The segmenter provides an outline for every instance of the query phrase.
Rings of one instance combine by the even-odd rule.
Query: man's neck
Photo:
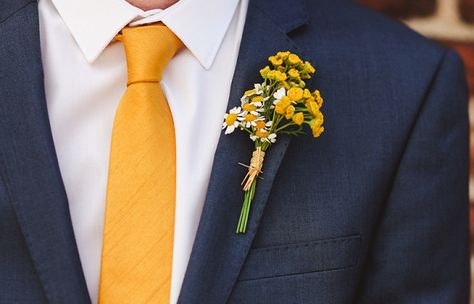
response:
[[[143,10],[146,11],[154,9],[165,9],[179,1],[177,0],[127,0],[130,4]]]

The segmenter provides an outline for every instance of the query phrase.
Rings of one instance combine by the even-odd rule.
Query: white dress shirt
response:
[[[171,289],[171,303],[176,303],[187,266],[205,198],[214,155],[221,132],[221,126],[228,101],[249,0],[182,0],[165,10],[142,11],[123,0],[39,0],[41,44],[48,112],[60,168],[68,197],[73,227],[89,292],[93,303],[97,303],[99,282],[108,164],[113,121],[116,109],[126,87],[126,62],[122,43],[112,42],[116,34],[125,26],[160,21],[167,25],[187,46],[169,63],[161,84],[169,103],[175,124],[177,151],[177,183],[175,233]]]

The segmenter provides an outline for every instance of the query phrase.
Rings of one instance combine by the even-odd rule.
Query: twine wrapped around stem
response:
[[[262,173],[261,168],[262,170],[264,160],[265,152],[262,151],[261,147],[257,147],[255,151],[253,151],[251,160],[250,161],[250,165],[245,167],[248,167],[248,171],[243,180],[241,184],[242,186],[243,184],[243,189],[245,192],[249,191],[256,177],[261,173]]]
[[[254,197],[255,193],[257,180],[256,179],[262,171],[265,153],[260,146],[253,151],[251,160],[250,161],[250,165],[239,164],[249,169],[242,182],[244,193],[244,201],[242,207],[236,232],[239,233],[246,233],[247,225],[249,217],[250,207]]]

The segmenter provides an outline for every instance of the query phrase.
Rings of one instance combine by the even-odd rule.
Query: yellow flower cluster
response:
[[[323,103],[323,99],[321,96],[319,91],[317,90],[312,93],[307,89],[303,89],[299,87],[293,87],[287,91],[285,95],[275,102],[275,111],[276,113],[284,116],[286,120],[290,120],[299,127],[304,123],[308,124],[311,128],[314,137],[319,137],[324,130],[323,124],[324,120],[324,116],[320,110]]]
[[[260,73],[263,78],[268,80],[281,82],[281,85],[287,89],[289,89],[294,86],[304,87],[305,85],[304,79],[310,79],[312,74],[316,71],[310,62],[301,60],[299,56],[288,51],[284,52],[279,52],[275,55],[269,57],[268,59],[273,68],[267,66],[260,70]]]
[[[285,120],[291,120],[295,125],[300,126],[304,123],[310,126],[314,137],[319,137],[324,130],[323,124],[324,120],[324,116],[320,110],[323,104],[323,98],[318,90],[312,92],[305,88],[305,84],[304,80],[309,79],[315,73],[315,69],[310,62],[301,60],[299,56],[288,52],[279,52],[275,55],[269,57],[268,59],[273,68],[267,66],[260,71],[261,76],[271,84],[284,88],[285,95],[282,91],[275,96],[276,100],[274,103],[276,113],[284,116]]]
[[[275,143],[278,132],[290,134],[297,134],[302,133],[302,127],[304,123],[310,127],[314,137],[319,137],[324,130],[324,116],[321,111],[323,100],[318,89],[313,92],[306,88],[305,80],[310,79],[316,70],[309,61],[304,61],[296,54],[287,51],[278,53],[267,58],[270,64],[259,71],[265,82],[259,84],[255,84],[253,89],[245,91],[241,99],[241,107],[233,108],[225,117],[223,127],[227,134],[231,133],[237,128],[247,131],[257,146],[262,145],[264,151],[269,144]]]

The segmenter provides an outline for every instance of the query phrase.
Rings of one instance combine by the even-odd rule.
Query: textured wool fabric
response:
[[[125,28],[116,38],[124,42],[128,69],[128,78],[127,89],[121,101],[115,117],[112,138],[107,194],[99,299],[99,303],[169,303],[171,278],[175,211],[176,179],[176,158],[175,135],[172,115],[159,82],[167,64],[182,45],[181,41],[163,24],[154,24],[145,26]]]
[[[266,155],[264,170],[252,207],[247,234],[237,235],[235,230],[242,201],[241,180],[246,171],[237,162],[247,161],[254,147],[245,134],[222,135],[216,151],[206,199],[193,249],[178,300],[178,304],[261,304],[348,304],[469,304],[468,146],[467,90],[461,60],[453,52],[423,38],[400,24],[347,0],[251,0],[229,101],[229,108],[239,105],[241,94],[259,80],[258,69],[267,64],[267,56],[281,50],[292,50],[316,65],[317,73],[311,87],[317,87],[325,97],[326,133],[317,140],[304,136],[289,138],[282,135]],[[77,250],[47,116],[39,43],[36,0],[0,0],[0,91],[0,303],[90,304]]]

